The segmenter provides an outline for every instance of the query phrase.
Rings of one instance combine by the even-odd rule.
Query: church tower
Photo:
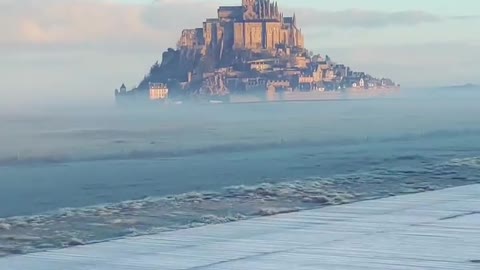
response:
[[[255,6],[255,2],[257,1],[253,0],[242,0],[242,4],[244,8],[247,7],[252,7],[252,10]]]
[[[242,3],[244,15],[244,20],[251,20],[256,19],[257,13],[256,15],[255,8],[256,4],[256,0],[242,0]]]

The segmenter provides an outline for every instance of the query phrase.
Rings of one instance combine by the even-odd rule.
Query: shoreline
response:
[[[392,198],[431,192],[437,192],[450,189],[460,188],[477,184],[467,184],[450,187],[443,187],[412,190],[404,190],[399,192],[367,197],[346,198],[353,195],[347,194],[343,194],[345,201],[318,203],[311,202],[311,205],[302,207],[271,207],[259,208],[257,212],[249,214],[244,214],[238,213],[234,215],[220,216],[213,214],[208,214],[201,217],[202,221],[194,221],[181,225],[177,225],[173,227],[159,227],[150,232],[138,232],[133,231],[129,234],[107,238],[91,240],[90,241],[79,238],[73,238],[66,242],[61,246],[55,246],[51,244],[41,244],[31,250],[14,252],[8,252],[3,253],[0,249],[0,260],[11,258],[17,256],[24,256],[54,252],[58,252],[78,247],[88,247],[103,243],[110,243],[118,241],[129,241],[145,237],[150,237],[161,234],[168,233],[176,233],[189,230],[205,228],[211,226],[232,224],[267,218],[281,217],[282,215],[295,214],[301,214],[305,212],[316,211],[321,211],[326,208],[346,206],[359,203],[381,200]],[[5,220],[42,219],[56,213],[56,215],[68,215],[68,213],[75,210],[88,209],[92,210],[99,207],[108,208],[116,203],[106,203],[103,204],[79,208],[65,208],[33,215],[17,216],[6,218],[0,218]],[[35,236],[21,236],[7,235],[3,237],[0,233],[0,240],[6,239],[9,240],[27,241],[37,240]],[[164,200],[172,196],[166,196],[161,198],[151,198],[160,201]],[[4,223],[0,223],[0,231],[3,229]],[[135,203],[137,200],[131,200],[130,203]],[[209,195],[209,192],[204,193]]]
[[[141,96],[134,96],[129,99],[116,100],[117,106],[121,107],[135,104],[142,105],[170,105],[199,104],[258,104],[279,103],[302,102],[344,101],[356,101],[363,100],[384,99],[401,92],[400,87],[384,87],[386,88],[365,89],[353,88],[349,88],[338,91],[308,91],[304,92],[300,91],[282,92],[270,93],[267,91],[261,93],[241,94],[237,93],[223,96],[200,96],[174,99],[175,98],[158,101],[148,100],[146,96],[143,100],[137,99]]]
[[[235,269],[247,263],[251,267],[262,268],[286,260],[285,256],[294,255],[288,262],[299,266],[305,263],[304,255],[320,268],[329,267],[338,260],[330,257],[345,258],[345,252],[338,253],[338,249],[355,254],[355,261],[362,260],[362,265],[377,265],[393,258],[385,250],[403,254],[394,265],[401,265],[400,261],[415,262],[420,268],[447,263],[452,265],[452,269],[459,269],[476,262],[474,255],[478,246],[474,231],[465,229],[466,222],[473,228],[478,221],[475,206],[479,199],[474,195],[480,187],[479,183],[434,191],[395,196],[290,213],[284,213],[273,216],[259,217],[235,222],[215,224],[205,226],[118,239],[86,245],[79,245],[62,249],[52,249],[26,255],[16,254],[0,258],[0,266],[15,269],[41,269],[52,268],[52,258],[58,266],[66,268],[81,263],[84,269],[94,264],[99,269],[113,269],[122,264],[143,268],[153,267],[168,269],[173,265],[186,269],[218,269],[217,265],[222,264],[223,268]],[[440,259],[448,249],[432,258],[432,252],[426,252],[439,245],[438,239],[451,244],[452,238],[445,237],[453,228],[457,234],[454,244],[463,247],[464,251],[453,254],[449,253],[449,262]],[[365,252],[351,251],[351,247],[357,245],[365,236],[372,245]],[[195,256],[187,260],[177,260],[188,254],[196,254],[203,251],[205,256]],[[432,231],[440,237],[425,237],[425,229]],[[337,265],[345,267],[345,262],[341,259]],[[80,258],[76,255],[79,251],[84,255]],[[134,256],[121,257],[127,253]],[[325,261],[322,257],[334,259]],[[372,252],[378,256],[371,257]],[[214,256],[206,254],[222,254]],[[275,260],[270,256],[278,256]],[[385,229],[379,231],[379,226]],[[415,245],[417,250],[411,250]]]

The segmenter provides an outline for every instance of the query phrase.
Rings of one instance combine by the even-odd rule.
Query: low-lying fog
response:
[[[430,133],[453,132],[473,131],[478,128],[480,107],[478,103],[480,89],[476,90],[409,90],[388,99],[258,104],[218,104],[196,105],[189,104],[160,106],[146,109],[119,109],[108,105],[104,108],[94,108],[77,106],[73,109],[55,109],[39,111],[18,111],[14,113],[4,112],[0,117],[2,130],[0,134],[0,165],[29,165],[41,163],[57,163],[75,161],[135,159],[162,157],[182,156],[199,153],[241,151],[308,143],[327,144],[332,142],[359,143],[369,140],[380,140],[400,138],[411,136],[426,136]]]
[[[384,99],[254,104],[165,105],[147,109],[96,108],[77,106],[67,109],[8,111],[0,115],[0,256],[82,244],[114,238],[223,222],[369,199],[475,183],[480,182],[480,89],[432,90],[404,90],[401,94]]]

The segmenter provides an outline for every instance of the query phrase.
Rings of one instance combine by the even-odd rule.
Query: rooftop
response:
[[[396,269],[400,270],[419,269],[480,269],[480,196],[480,184],[437,191],[406,195],[274,216],[254,219],[232,223],[208,226],[147,236],[123,239],[85,246],[28,255],[13,256],[0,259],[0,269],[24,269],[35,270],[68,269],[82,270],[91,269],[103,270],[120,269],[160,269],[164,270],[175,269],[229,270],[262,269],[310,270],[327,269],[346,270],[357,269]]]

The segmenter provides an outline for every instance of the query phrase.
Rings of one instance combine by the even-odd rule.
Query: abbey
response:
[[[295,14],[293,17],[285,17],[279,10],[277,2],[272,2],[269,0],[242,0],[242,6],[222,6],[218,8],[218,17],[206,20],[201,28],[183,30],[181,37],[177,45],[179,49],[182,48],[203,48],[206,50],[212,48],[219,48],[222,50],[234,49],[235,50],[251,50],[255,51],[264,50],[274,51],[280,48],[304,48],[304,38],[301,30],[297,27]]]
[[[176,49],[170,48],[162,54],[161,64],[157,61],[136,87],[127,92],[124,85],[114,93],[119,104],[129,100],[148,100],[163,101],[214,97],[231,101],[240,96],[254,97],[263,100],[277,100],[280,96],[282,100],[295,100],[297,94],[304,98],[303,93],[310,93],[315,98],[324,98],[325,94],[316,94],[330,91],[342,93],[349,89],[362,91],[368,89],[393,89],[396,83],[387,78],[376,78],[364,72],[353,71],[349,66],[335,62],[327,55],[315,55],[305,48],[304,37],[301,30],[297,25],[296,15],[285,17],[279,9],[278,4],[272,0],[242,0],[242,6],[219,6],[216,18],[206,19],[201,27],[183,30]]]

